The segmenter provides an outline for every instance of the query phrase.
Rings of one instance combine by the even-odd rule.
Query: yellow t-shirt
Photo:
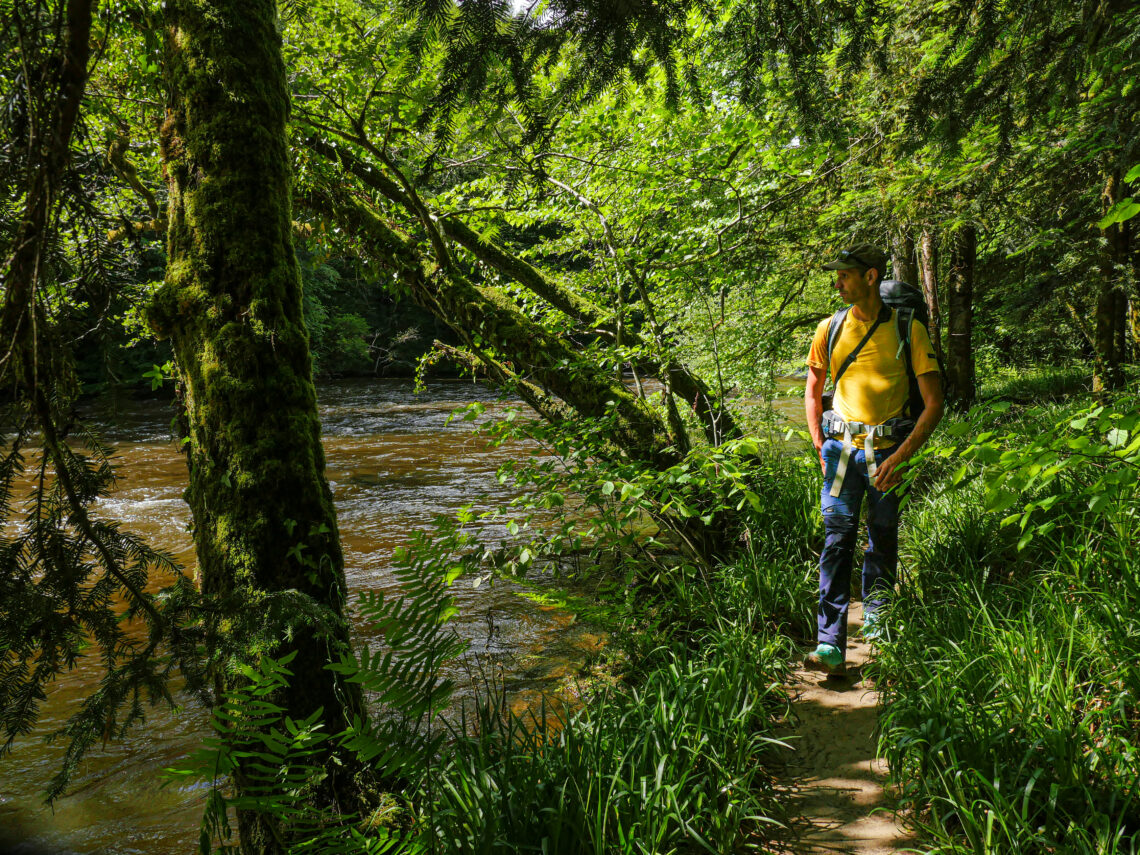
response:
[[[893,309],[891,319],[880,324],[839,381],[835,394],[833,408],[847,421],[878,425],[902,414],[907,399],[908,389],[905,355],[900,352],[896,321]],[[875,319],[861,321],[849,310],[832,354],[831,365],[827,366],[827,335],[830,318],[823,320],[815,332],[807,362],[814,368],[826,368],[832,378],[849,354],[867,333]],[[938,364],[926,328],[915,319],[911,328],[910,343],[913,368],[916,376],[938,371]],[[875,437],[875,446],[880,447],[896,442]],[[863,434],[853,438],[859,443],[865,438]]]

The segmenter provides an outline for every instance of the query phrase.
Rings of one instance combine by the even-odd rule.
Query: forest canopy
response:
[[[644,501],[615,525],[629,544],[634,517],[652,519],[669,562],[710,576],[737,555],[764,502],[751,479],[777,379],[801,369],[812,330],[839,305],[821,264],[836,248],[866,241],[888,250],[891,276],[921,289],[951,403],[966,414],[992,382],[1042,367],[1071,368],[1105,408],[1135,387],[1140,327],[1140,153],[1137,93],[1140,8],[1129,2],[874,2],[507,0],[164,0],[6,0],[0,7],[0,226],[5,290],[0,315],[0,402],[6,446],[0,466],[4,750],[33,726],[50,682],[85,656],[101,661],[101,683],[65,728],[72,747],[51,792],[58,796],[86,748],[142,720],[145,702],[173,702],[171,675],[220,710],[260,685],[288,715],[326,733],[400,742],[365,700],[346,618],[350,597],[320,436],[314,377],[474,374],[527,403],[537,419],[519,430],[566,460],[566,482],[592,501]],[[76,414],[81,399],[117,388],[174,395],[174,437],[186,459],[198,563],[192,575],[108,517],[97,503],[115,484],[113,452]],[[418,732],[377,772],[347,738],[305,747],[327,773],[306,797],[323,811],[367,812],[375,791],[412,790],[403,762],[423,748]],[[276,851],[307,832],[252,803],[237,803],[240,833],[250,851]],[[1008,467],[990,484],[989,509],[1009,510],[1018,483]],[[1086,505],[1132,482],[1096,477],[1076,487]],[[252,796],[253,762],[236,753],[231,772],[239,797]],[[1128,456],[1128,404],[1104,453]],[[439,705],[422,685],[404,701],[429,720]],[[407,655],[430,658],[444,641],[425,629]],[[281,682],[265,657],[291,664],[296,680]],[[528,473],[519,481],[554,491],[552,475]],[[422,579],[421,606],[446,588]],[[971,446],[967,463],[995,463]]]

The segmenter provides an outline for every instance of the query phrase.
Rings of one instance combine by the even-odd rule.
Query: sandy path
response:
[[[821,673],[797,669],[788,688],[794,700],[795,721],[785,736],[793,750],[781,777],[790,816],[803,818],[796,840],[791,843],[791,850],[799,855],[822,853],[854,853],[876,855],[913,849],[917,842],[894,820],[890,796],[883,788],[887,770],[884,762],[875,759],[875,727],[878,696],[862,678],[861,667],[869,656],[869,646],[861,640],[862,604],[851,603],[846,678],[827,678]]]

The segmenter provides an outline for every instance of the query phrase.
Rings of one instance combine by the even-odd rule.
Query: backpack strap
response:
[[[911,365],[910,340],[912,322],[915,316],[915,309],[911,307],[896,309],[896,330],[899,343],[899,348],[896,354],[896,359],[900,359],[905,351],[908,373],[912,372]]]
[[[855,360],[860,352],[879,326],[890,319],[892,310],[884,303],[878,316],[868,331],[848,355],[833,377],[833,386],[837,388],[838,383],[846,371]],[[829,350],[829,368],[830,366],[830,348]],[[838,338],[838,330],[835,337]]]
[[[913,366],[913,357],[911,345],[911,333],[915,312],[915,308],[896,309],[897,321],[896,329],[898,336],[900,353],[895,354],[897,359],[900,354],[904,356],[908,387],[907,400],[904,407],[904,413],[910,418],[917,418],[916,409],[922,409],[916,401],[918,394],[916,377]]]
[[[832,356],[845,320],[850,309],[849,306],[834,313],[829,321],[827,336],[827,362],[828,370],[830,370]]]

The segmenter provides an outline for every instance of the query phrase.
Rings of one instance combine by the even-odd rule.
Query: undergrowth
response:
[[[1134,853],[1140,850],[1140,570],[1134,547],[1140,538],[1140,502],[1136,487],[1139,418],[1134,399],[1123,399],[1107,407],[1070,403],[1031,408],[991,405],[949,425],[941,443],[930,449],[934,482],[911,506],[904,534],[909,572],[890,611],[890,638],[878,646],[873,674],[882,693],[880,744],[905,807],[933,853]]]
[[[361,603],[378,630],[379,646],[334,666],[368,689],[374,715],[341,734],[323,734],[309,722],[290,721],[271,703],[275,688],[288,676],[287,663],[267,661],[214,717],[215,737],[184,772],[212,781],[200,852],[233,850],[230,816],[235,809],[271,814],[287,851],[482,853],[644,853],[757,851],[773,839],[788,820],[775,794],[769,760],[778,745],[774,729],[789,713],[783,684],[794,647],[787,636],[811,633],[815,579],[813,548],[819,534],[811,462],[775,455],[748,440],[715,448],[695,448],[679,466],[660,472],[590,459],[542,456],[507,473],[528,487],[514,512],[517,541],[494,551],[472,542],[461,525],[444,521],[399,558],[403,599]],[[590,692],[576,712],[544,710],[517,716],[494,691],[456,716],[442,716],[452,689],[440,670],[462,651],[445,629],[453,610],[446,588],[459,578],[482,581],[573,552],[579,574],[605,567],[613,643],[625,649],[620,678]],[[316,746],[330,739],[365,765],[371,779],[397,788],[399,798],[379,798],[372,816],[331,816],[312,807],[310,795],[325,773],[309,764]],[[726,518],[731,511],[733,526],[717,534],[728,560],[701,560],[699,550],[683,548],[687,520]],[[266,781],[239,802],[226,787],[236,758],[253,752]]]

